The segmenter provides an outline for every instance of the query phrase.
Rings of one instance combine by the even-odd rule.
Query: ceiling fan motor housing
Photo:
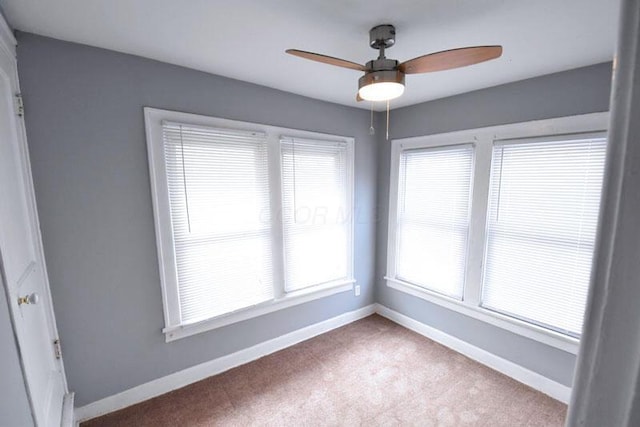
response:
[[[404,85],[405,83],[405,74],[398,70],[383,70],[379,71],[375,71],[369,72],[362,76],[359,80],[359,89],[365,86],[377,83],[389,82],[398,83]]]
[[[375,49],[385,48],[389,48],[395,44],[395,37],[396,31],[394,25],[380,25],[373,27],[370,31],[370,46]]]

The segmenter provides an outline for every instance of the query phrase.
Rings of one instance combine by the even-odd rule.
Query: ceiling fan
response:
[[[385,50],[394,45],[396,31],[394,25],[377,25],[369,31],[371,48],[380,50],[378,58],[370,61],[363,65],[350,61],[316,53],[293,49],[287,49],[286,53],[307,59],[332,65],[364,72],[358,83],[357,101],[388,101],[402,95],[405,88],[405,74],[418,74],[453,69],[479,63],[497,58],[502,55],[502,45],[466,47],[442,51],[424,55],[401,63],[396,60],[385,58]]]

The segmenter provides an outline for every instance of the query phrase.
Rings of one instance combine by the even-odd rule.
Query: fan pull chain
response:
[[[386,109],[386,140],[389,140],[389,118],[390,110],[389,105],[389,100],[387,100]]]
[[[182,169],[183,181],[183,185],[185,200],[185,206],[188,228],[188,232],[191,233],[190,216],[189,209],[188,196],[186,174],[184,153],[183,136],[183,128],[180,124],[180,137],[181,155]]]
[[[373,125],[374,111],[374,103],[372,100],[371,104],[370,115],[370,126],[369,133],[370,135],[374,135],[375,133],[375,129]]]

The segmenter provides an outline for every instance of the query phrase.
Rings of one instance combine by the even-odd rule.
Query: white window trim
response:
[[[577,355],[579,344],[578,339],[480,307],[482,288],[482,277],[485,248],[486,220],[489,190],[492,152],[494,144],[506,140],[510,140],[579,133],[598,132],[606,132],[609,112],[589,114],[520,123],[393,140],[391,150],[387,259],[387,273],[385,279],[388,287],[442,306],[446,308],[523,336]],[[397,279],[395,270],[397,209],[400,155],[403,150],[418,148],[429,148],[463,144],[471,142],[474,146],[474,167],[472,181],[472,199],[468,246],[465,286],[462,300],[457,300]]]
[[[352,291],[355,283],[354,274],[354,214],[355,210],[354,189],[354,138],[259,124],[146,107],[144,107],[145,125],[156,236],[165,325],[163,329],[166,342],[214,329],[342,292]],[[272,227],[273,241],[274,299],[269,301],[199,322],[185,324],[181,323],[172,227],[165,166],[162,131],[162,121],[170,121],[200,126],[262,132],[267,135],[269,171],[269,181],[271,192]],[[280,147],[280,140],[283,136],[318,140],[346,142],[349,157],[348,170],[349,199],[351,203],[349,246],[351,256],[347,280],[340,280],[288,293],[284,293],[284,259],[283,226],[281,217],[282,197],[282,171]]]

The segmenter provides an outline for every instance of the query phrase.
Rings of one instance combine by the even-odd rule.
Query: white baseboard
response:
[[[140,385],[81,407],[75,409],[75,421],[82,422],[130,406],[188,385],[283,349],[321,334],[376,313],[376,305],[372,304],[357,310],[345,313],[327,320],[302,328],[287,334],[225,356],[183,370]]]
[[[377,313],[382,316],[404,327],[420,334],[476,361],[508,376],[555,399],[565,403],[570,402],[571,388],[550,379],[546,377],[500,357],[496,355],[413,319],[379,304],[375,304]]]

